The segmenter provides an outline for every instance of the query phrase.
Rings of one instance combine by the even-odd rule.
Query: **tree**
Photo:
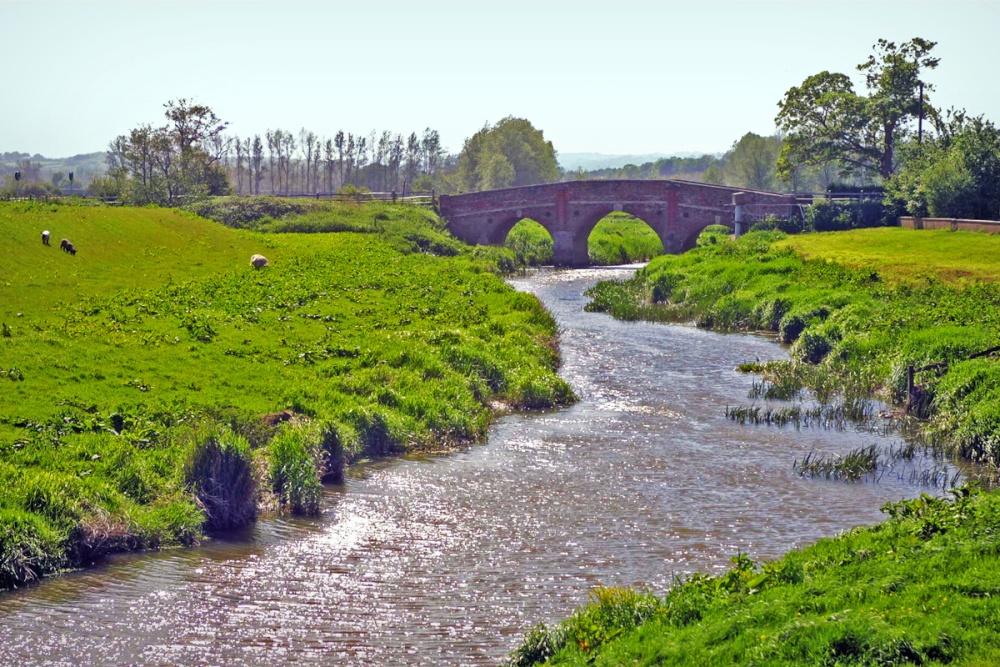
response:
[[[983,219],[1000,219],[1000,129],[982,116],[970,118],[963,111],[949,114],[937,124],[937,136],[920,144],[912,143],[902,148],[903,166],[887,185],[886,199],[889,203],[914,215]]]
[[[169,123],[157,128],[145,124],[113,140],[109,146],[107,157],[109,176],[117,182],[117,189],[128,202],[140,205],[152,203],[175,206],[182,198],[225,193],[229,191],[228,181],[222,165],[228,152],[229,142],[222,134],[226,126],[209,107],[183,99],[167,102],[165,115]]]
[[[726,166],[724,170],[726,184],[758,190],[776,190],[776,165],[783,141],[777,137],[764,137],[748,131],[725,156]]]
[[[849,76],[825,71],[809,77],[799,86],[789,89],[780,103],[776,124],[787,134],[778,165],[779,175],[787,179],[792,168],[800,165],[819,166],[836,162],[844,175],[852,173],[873,173],[887,180],[896,169],[896,148],[912,131],[912,121],[924,112],[931,116],[936,113],[927,104],[926,93],[934,89],[920,79],[922,70],[936,68],[940,60],[929,55],[936,43],[918,37],[899,45],[881,38],[874,47],[875,53],[856,68],[865,74],[866,95],[856,94]]]
[[[459,157],[458,180],[460,189],[470,191],[553,182],[559,180],[559,170],[553,145],[544,139],[543,133],[532,126],[529,121],[508,116],[491,128],[488,124],[466,141]]]

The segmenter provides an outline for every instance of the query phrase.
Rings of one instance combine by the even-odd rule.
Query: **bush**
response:
[[[184,478],[206,514],[206,524],[209,529],[222,530],[245,526],[256,518],[256,493],[249,444],[245,439],[229,431],[211,431],[197,435],[184,467]]]
[[[807,228],[818,232],[833,231],[840,231],[852,229],[886,226],[895,224],[895,218],[889,208],[880,200],[847,201],[837,200],[821,200],[805,208],[804,215],[804,223]]]

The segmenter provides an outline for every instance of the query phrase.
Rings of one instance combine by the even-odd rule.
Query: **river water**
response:
[[[279,518],[260,522],[245,534],[208,542],[202,547],[112,558],[108,564],[0,596],[0,664],[282,665],[287,662],[352,665],[495,665],[537,621],[555,622],[583,603],[595,585],[639,585],[663,592],[677,574],[724,569],[738,551],[763,560],[856,525],[878,522],[882,503],[921,492],[893,474],[875,483],[847,483],[800,478],[791,463],[811,450],[836,453],[881,441],[874,435],[823,430],[740,426],[725,419],[725,407],[745,404],[752,379],[733,370],[740,362],[784,357],[784,351],[771,340],[748,335],[721,335],[686,326],[618,322],[605,315],[584,313],[584,290],[598,279],[627,276],[627,268],[542,272],[513,282],[517,288],[537,294],[560,322],[564,376],[580,396],[580,403],[558,412],[510,415],[497,420],[486,444],[438,457],[384,461],[352,469],[344,486],[326,489],[323,515],[313,520]]]

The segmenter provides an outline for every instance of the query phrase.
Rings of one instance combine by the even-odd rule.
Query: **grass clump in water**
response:
[[[205,514],[207,528],[215,530],[224,530],[242,527],[252,522],[256,517],[256,490],[250,446],[246,439],[231,432],[212,430],[205,434],[197,434],[184,468],[184,477]]]

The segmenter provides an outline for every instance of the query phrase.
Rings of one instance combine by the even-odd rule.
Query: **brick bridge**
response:
[[[589,264],[588,237],[597,223],[612,211],[624,211],[646,222],[657,234],[663,243],[665,254],[679,254],[693,247],[701,231],[710,224],[724,224],[735,230],[737,204],[743,221],[760,218],[770,213],[783,217],[789,216],[795,198],[775,193],[752,191],[678,180],[593,180],[520,187],[450,196],[440,195],[439,211],[456,237],[470,244],[502,245],[513,226],[523,218],[530,218],[546,228],[554,239],[554,263],[558,265],[585,266]]]

